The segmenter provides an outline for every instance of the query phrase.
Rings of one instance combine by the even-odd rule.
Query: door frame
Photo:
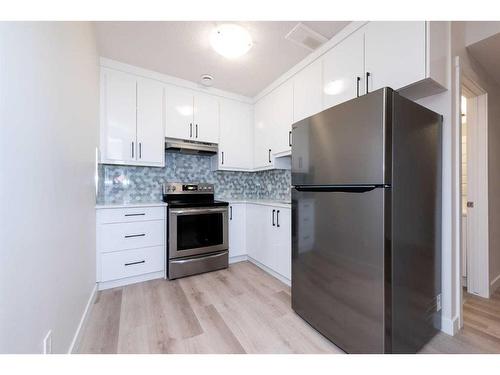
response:
[[[457,210],[459,218],[459,231],[458,235],[460,243],[459,248],[460,253],[459,260],[459,283],[457,283],[460,298],[459,325],[463,327],[463,293],[461,279],[463,245],[462,240],[462,184],[462,151],[461,98],[463,94],[467,99],[467,175],[468,195],[471,194],[474,205],[474,215],[467,214],[467,291],[488,299],[490,295],[489,268],[488,185],[488,94],[478,83],[471,78],[472,74],[463,67],[459,71],[459,88],[457,117],[459,128],[458,136],[459,140],[458,164],[459,172],[458,182],[459,186],[459,205]],[[471,164],[474,168],[471,176]]]

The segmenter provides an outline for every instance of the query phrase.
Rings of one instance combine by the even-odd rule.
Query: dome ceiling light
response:
[[[231,59],[237,58],[248,52],[252,46],[252,39],[248,31],[242,26],[234,24],[223,24],[218,26],[211,32],[210,39],[210,43],[216,52],[225,57]]]

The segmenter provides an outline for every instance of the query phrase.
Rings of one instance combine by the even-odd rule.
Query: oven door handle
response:
[[[222,208],[200,208],[180,209],[171,209],[169,210],[171,214],[177,215],[190,214],[194,214],[215,213],[223,213],[228,211],[228,207],[224,207]]]

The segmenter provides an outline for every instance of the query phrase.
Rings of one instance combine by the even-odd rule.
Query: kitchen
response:
[[[48,25],[34,26],[39,35],[65,32],[88,43],[88,67],[96,62],[79,90],[83,106],[93,127],[76,135],[61,127],[64,137],[82,140],[74,149],[75,165],[85,156],[85,183],[72,207],[86,213],[79,220],[80,233],[67,227],[63,242],[85,247],[85,260],[66,254],[67,274],[84,275],[78,287],[69,282],[64,293],[73,305],[62,330],[51,316],[40,326],[30,323],[38,338],[32,338],[28,328],[16,343],[2,345],[3,352],[87,353],[390,353],[449,352],[462,338],[456,313],[455,285],[446,281],[453,264],[448,255],[451,198],[444,193],[451,189],[449,144],[452,115],[452,21],[162,21],[155,22],[97,21],[84,25]],[[328,249],[333,242],[340,251],[334,263],[330,258],[306,258],[317,249]],[[74,71],[66,76],[76,80],[80,62],[70,58]],[[272,50],[283,60],[266,61]],[[479,350],[468,340],[464,352]],[[375,132],[363,126],[369,123],[380,125]],[[60,166],[61,173],[70,173],[69,164]],[[404,252],[412,246],[421,249],[411,254]],[[412,243],[403,247],[401,240],[410,238]],[[410,127],[426,129],[415,135]],[[162,43],[169,52],[156,52]],[[63,217],[72,217],[65,208]],[[40,222],[40,233],[47,223]]]

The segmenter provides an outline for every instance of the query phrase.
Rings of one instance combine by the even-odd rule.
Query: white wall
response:
[[[94,156],[98,132],[98,77],[96,45],[92,23],[82,22],[10,23],[0,22],[0,240],[0,353],[42,353],[42,339],[51,328],[53,352],[67,352],[95,283],[95,269]]]
[[[464,47],[472,44],[494,35],[495,34],[500,32],[500,21],[466,21],[461,23],[463,28],[464,28],[463,33],[464,32],[462,43],[464,43]]]

